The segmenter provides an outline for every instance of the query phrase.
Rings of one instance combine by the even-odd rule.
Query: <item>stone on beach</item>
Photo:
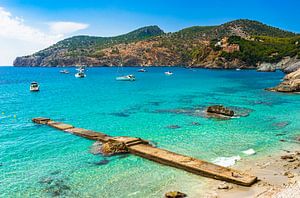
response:
[[[223,183],[219,184],[218,189],[228,190],[233,188],[233,186],[232,185],[227,183],[228,182],[221,182]]]
[[[177,191],[169,191],[171,192],[167,192],[165,195],[165,198],[183,198],[188,196],[184,193]]]

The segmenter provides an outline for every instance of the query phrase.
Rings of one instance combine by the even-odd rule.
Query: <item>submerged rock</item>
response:
[[[166,128],[173,129],[177,129],[182,127],[178,125],[168,125],[170,126],[166,126]]]
[[[204,106],[199,106],[199,105],[195,107],[188,107],[169,109],[160,109],[153,111],[153,113],[157,113],[180,114],[189,116],[198,117],[211,118],[211,117],[223,119],[227,119],[231,118],[230,116],[226,116],[221,114],[207,112],[207,108]],[[234,116],[237,117],[245,117],[249,115],[253,110],[248,108],[244,108],[240,107],[230,106],[230,110],[234,111]],[[196,122],[195,125],[197,125]]]
[[[130,114],[122,112],[117,112],[115,113],[114,113],[109,114],[115,116],[120,117],[129,117],[130,115]]]
[[[207,108],[207,112],[209,113],[218,114],[230,117],[234,116],[234,111],[228,108],[221,105],[212,105],[214,106],[210,106]]]
[[[267,88],[266,90],[270,91],[279,92],[300,92],[300,68],[294,72],[291,73],[286,75],[283,80],[279,85],[273,88]]]
[[[105,159],[101,160],[98,162],[93,163],[96,165],[105,165],[109,163],[109,160]]]
[[[165,198],[183,198],[188,196],[184,193],[177,191],[169,191],[171,192],[167,192],[165,195]]]
[[[279,122],[273,123],[273,127],[274,125],[275,127],[280,129],[285,127],[291,123],[287,121],[281,121],[283,122]]]
[[[199,126],[202,125],[198,122],[192,122],[191,125],[195,126]]]

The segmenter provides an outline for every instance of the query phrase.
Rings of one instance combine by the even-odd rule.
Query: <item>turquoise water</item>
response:
[[[243,159],[253,157],[242,155],[242,151],[252,148],[256,151],[258,156],[268,154],[273,150],[284,146],[289,143],[278,141],[283,138],[290,142],[299,133],[300,123],[300,95],[295,95],[267,92],[262,89],[278,84],[283,76],[282,72],[268,73],[259,73],[254,71],[216,70],[172,68],[173,76],[164,76],[165,68],[149,68],[147,73],[136,73],[137,68],[125,68],[121,70],[114,68],[92,68],[87,71],[87,78],[79,79],[74,78],[75,69],[70,67],[70,75],[59,74],[59,68],[22,68],[0,67],[0,197],[162,197],[166,190],[178,190],[189,192],[202,186],[203,182],[201,177],[130,155],[109,157],[90,154],[90,148],[93,142],[85,139],[58,131],[49,127],[36,125],[31,122],[31,118],[41,116],[72,124],[76,126],[103,132],[114,136],[121,135],[140,137],[151,141],[159,147],[214,162],[218,157],[228,157],[240,155]],[[210,104],[222,104],[238,108],[239,113],[248,112],[249,116],[223,121],[203,117],[203,109]],[[137,78],[136,82],[125,82],[115,81],[115,76],[134,72]],[[39,81],[41,89],[39,93],[29,93],[29,85],[31,81]]]

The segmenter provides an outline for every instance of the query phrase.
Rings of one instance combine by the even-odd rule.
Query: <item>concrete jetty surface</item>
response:
[[[129,152],[133,154],[144,158],[150,160],[166,165],[178,168],[199,175],[207,177],[225,181],[245,186],[250,186],[257,181],[257,177],[229,168],[220,166],[215,164],[191,157],[179,154],[166,150],[154,147],[147,141],[140,138],[130,137],[112,137],[103,133],[85,129],[80,128],[76,128],[71,125],[59,122],[55,122],[48,118],[43,118],[33,118],[32,121],[38,124],[42,124],[50,126],[62,131],[93,140],[104,142],[113,141],[119,142],[125,144]]]

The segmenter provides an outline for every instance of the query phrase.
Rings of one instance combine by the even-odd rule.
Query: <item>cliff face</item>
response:
[[[273,51],[267,48],[274,45],[274,49],[279,49],[278,55],[274,58],[274,62],[279,61],[284,56],[290,55],[295,56],[298,52],[294,46],[284,46],[280,48],[283,44],[281,40],[270,40],[269,37],[273,38],[278,37],[286,39],[284,45],[289,45],[299,38],[293,33],[281,30],[268,26],[256,21],[244,20],[237,20],[217,26],[208,26],[206,27],[196,26],[188,28],[172,33],[164,33],[158,26],[150,26],[138,29],[127,34],[114,37],[101,37],[79,36],[74,37],[63,40],[48,48],[31,55],[16,58],[14,62],[14,66],[68,66],[77,65],[100,66],[177,66],[203,67],[212,68],[255,68],[260,61],[273,61],[269,53]],[[265,54],[260,52],[252,53],[253,49],[261,48],[267,52]],[[291,49],[293,53],[287,53],[284,49]],[[287,38],[294,38],[289,40]]]

